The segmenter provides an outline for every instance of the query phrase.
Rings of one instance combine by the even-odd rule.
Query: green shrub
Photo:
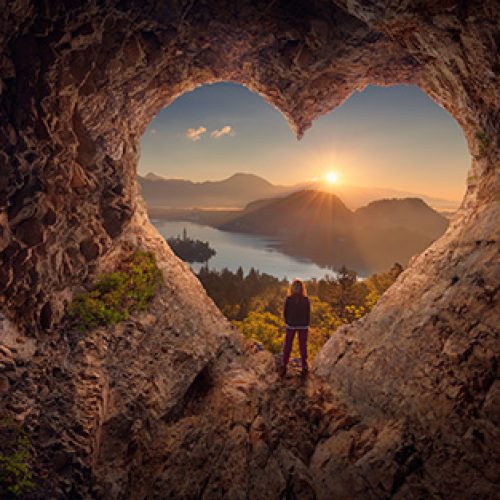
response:
[[[151,252],[136,251],[129,260],[125,261],[118,271],[101,275],[96,282],[86,292],[76,295],[68,310],[69,316],[80,330],[87,331],[97,327],[115,324],[128,318],[132,312],[145,310],[162,283],[162,275],[156,263],[155,256]]]
[[[263,312],[251,311],[244,320],[232,322],[243,334],[247,339],[262,343],[263,347],[275,355],[282,351],[283,335],[285,331],[285,325],[283,319],[269,312]]]
[[[28,436],[22,426],[11,419],[4,419],[0,421],[0,498],[18,498],[33,490],[34,486],[30,464],[32,458],[31,449],[31,445]]]

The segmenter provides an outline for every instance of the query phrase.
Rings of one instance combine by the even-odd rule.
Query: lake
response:
[[[209,268],[219,270],[227,268],[234,272],[241,266],[245,274],[252,268],[279,278],[299,278],[303,279],[320,278],[327,274],[336,274],[327,268],[323,268],[308,260],[302,260],[283,254],[272,246],[278,240],[253,235],[224,231],[211,227],[185,221],[169,221],[153,219],[152,222],[164,238],[180,236],[185,228],[189,237],[196,240],[208,241],[211,247],[218,253],[208,261]],[[196,273],[203,264],[195,263],[190,265]]]

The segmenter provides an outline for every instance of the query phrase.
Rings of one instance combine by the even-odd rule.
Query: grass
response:
[[[34,489],[30,464],[32,457],[30,440],[24,428],[13,420],[9,418],[5,418],[0,421],[0,441],[1,445],[0,454],[0,498],[4,499],[19,498],[23,496]]]
[[[155,256],[150,252],[136,251],[127,261],[123,262],[119,270],[111,273],[102,274],[98,279],[86,292],[76,295],[68,309],[69,317],[81,331],[88,331],[100,326],[108,326],[128,319],[132,312],[146,310],[149,304],[163,282],[161,271],[157,266]]]

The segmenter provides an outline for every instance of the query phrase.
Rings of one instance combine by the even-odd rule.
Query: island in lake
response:
[[[181,259],[187,262],[192,263],[196,262],[205,263],[212,257],[216,255],[216,251],[210,247],[209,242],[204,242],[200,240],[195,240],[188,237],[186,228],[184,228],[182,236],[171,237],[167,239],[167,241],[174,253]]]

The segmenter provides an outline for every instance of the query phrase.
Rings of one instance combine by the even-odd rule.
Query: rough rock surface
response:
[[[0,305],[12,324],[0,334],[0,410],[25,423],[33,438],[38,497],[169,498],[495,498],[499,480],[498,290],[500,274],[499,244],[499,9],[496,1],[261,1],[176,1],[42,2],[12,0],[0,8]],[[229,79],[245,84],[278,108],[300,136],[314,119],[369,83],[384,85],[407,83],[418,85],[455,117],[465,134],[472,157],[465,198],[447,233],[413,262],[368,317],[335,335],[316,359],[310,380],[276,382],[271,358],[253,353],[228,325],[185,266],[176,259],[148,221],[135,182],[140,136],[155,113],[195,85]],[[135,246],[155,251],[166,281],[151,310],[118,326],[81,336],[60,322],[72,293],[100,270],[110,269]]]

